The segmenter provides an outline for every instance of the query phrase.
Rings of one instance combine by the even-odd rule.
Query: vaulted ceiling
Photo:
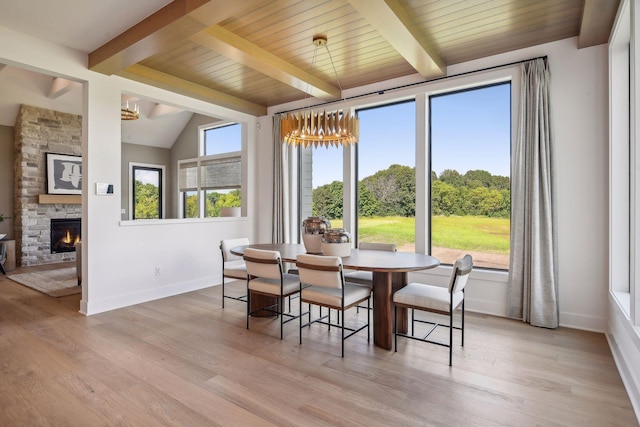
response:
[[[491,55],[576,36],[578,49],[607,42],[619,0],[291,0],[175,0],[89,53],[89,68],[100,73],[120,76],[163,88],[258,116],[266,114],[267,107],[314,96],[325,100],[340,99],[341,90],[418,73],[425,79],[447,75],[447,66]],[[327,36],[327,49],[317,49],[312,41],[315,35]]]

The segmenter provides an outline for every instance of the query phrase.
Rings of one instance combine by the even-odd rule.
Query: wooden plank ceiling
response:
[[[576,36],[580,48],[606,43],[620,0],[268,0],[176,0],[89,54],[89,69],[110,75],[114,74],[258,116],[266,114],[267,107],[313,96],[325,100],[340,99],[341,90],[418,73],[426,79],[447,75],[447,66],[491,55]],[[328,38],[327,46],[318,48],[311,42],[318,33]]]

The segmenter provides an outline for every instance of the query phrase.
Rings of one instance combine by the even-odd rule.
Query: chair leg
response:
[[[394,339],[394,344],[395,352],[397,352],[397,307],[394,306],[394,313],[393,317],[394,317],[393,323]]]
[[[249,329],[249,325],[250,309],[251,306],[250,301],[251,297],[250,296],[250,292],[248,288],[247,289],[247,315],[246,324],[246,328]]]
[[[284,316],[282,313],[284,312],[285,297],[281,297],[280,300],[280,305],[279,309],[280,315],[280,338],[282,341],[283,337],[283,326],[284,320],[283,322]]]
[[[344,343],[345,339],[344,334],[345,336],[345,331],[344,324],[341,324],[341,357],[344,358]],[[344,319],[344,306],[342,309],[342,314]]]
[[[462,305],[461,324],[461,345],[464,346],[464,333],[465,309],[465,304],[464,299],[463,297]]]
[[[370,342],[370,325],[371,321],[370,317],[371,317],[370,303],[370,299],[368,300],[367,301],[367,342]]]
[[[225,298],[225,281],[223,276],[222,281],[222,286],[221,284],[222,290],[222,308],[224,308]]]
[[[302,325],[303,321],[302,316],[302,289],[300,290],[299,305],[299,315],[300,313],[299,320],[299,343],[301,346],[302,342],[302,330],[303,326]],[[309,322],[310,320],[310,313],[309,315]]]
[[[453,311],[450,306],[450,310],[449,317],[450,317],[449,322],[449,366],[452,366],[452,361],[453,333]]]

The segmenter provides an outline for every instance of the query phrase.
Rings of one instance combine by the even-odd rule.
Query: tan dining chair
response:
[[[225,299],[231,299],[246,302],[247,300],[247,295],[235,296],[227,295],[225,292],[225,279],[246,280],[247,276],[247,271],[245,263],[241,256],[231,253],[231,249],[235,247],[249,245],[250,243],[248,238],[237,238],[233,239],[229,239],[221,240],[220,247],[222,258],[222,281],[221,285],[222,291],[222,308],[224,308]]]
[[[448,287],[419,283],[411,283],[395,292],[393,296],[394,310],[394,346],[397,353],[397,337],[400,336],[444,346],[449,348],[449,366],[452,366],[453,329],[461,330],[461,345],[464,346],[464,310],[465,288],[470,274],[473,268],[472,257],[468,254],[455,261],[449,281]],[[411,309],[411,334],[398,333],[397,325],[397,307],[403,307]],[[430,321],[415,319],[414,310],[431,312],[448,316],[448,325]],[[447,327],[449,332],[449,339],[447,344],[440,341],[429,339],[430,334],[435,331],[438,326]],[[430,324],[431,328],[424,336],[420,337],[415,336],[415,322]],[[458,328],[453,322],[454,312],[461,307],[461,324]]]
[[[309,309],[309,319],[308,323],[303,323],[303,316],[300,317],[300,344],[302,344],[302,330],[314,323],[318,323],[328,325],[329,329],[333,326],[341,329],[341,356],[344,357],[344,341],[355,334],[366,328],[367,332],[367,341],[370,341],[370,311],[367,309],[367,323],[359,328],[345,327],[346,320],[344,316],[346,310],[370,299],[371,293],[371,288],[346,282],[343,272],[342,258],[335,256],[322,256],[306,254],[302,254],[297,257],[297,264],[300,280],[300,312],[302,312],[302,304],[305,303],[319,306],[319,317],[313,320]],[[337,310],[343,320],[336,323],[331,323],[331,309]],[[322,307],[328,307],[328,314],[322,316]],[[349,335],[345,335],[345,330],[350,331]]]
[[[282,259],[279,251],[266,250],[247,248],[244,252],[244,259],[247,269],[247,320],[246,326],[249,330],[249,318],[256,313],[264,311],[270,312],[280,317],[280,339],[283,338],[283,325],[301,316],[301,314],[294,315],[284,312],[285,298],[300,292],[299,276],[295,275],[284,273]],[[251,298],[257,294],[269,297],[269,302],[275,298],[276,302],[265,306],[252,309]]]

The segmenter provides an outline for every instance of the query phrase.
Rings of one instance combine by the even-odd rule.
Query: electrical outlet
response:
[[[161,276],[161,268],[160,266],[156,266],[155,269],[155,276]]]

